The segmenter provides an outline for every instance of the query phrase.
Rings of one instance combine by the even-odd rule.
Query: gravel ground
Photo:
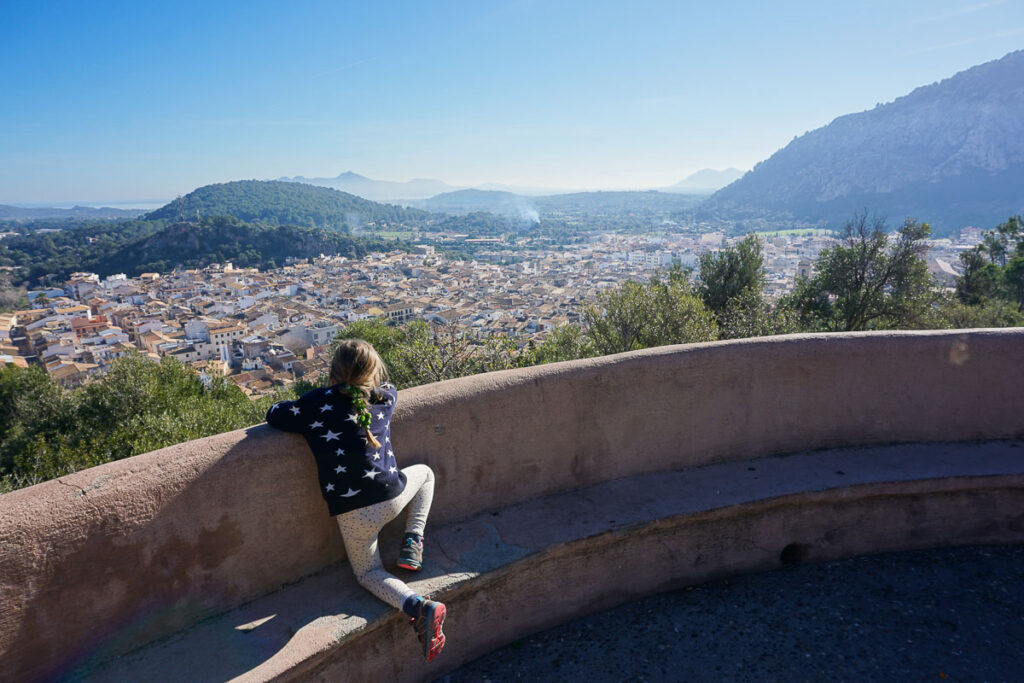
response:
[[[1024,681],[1024,546],[985,546],[887,554],[814,565],[795,565],[768,573],[721,580],[653,597],[593,615],[517,641],[439,679],[446,683],[516,681],[893,681]]]

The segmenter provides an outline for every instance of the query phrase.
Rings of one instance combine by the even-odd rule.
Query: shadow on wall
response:
[[[45,484],[42,494],[71,517],[50,526],[45,542],[24,550],[36,556],[26,567],[32,576],[6,577],[31,588],[16,634],[6,642],[8,652],[24,653],[32,665],[31,677],[88,667],[197,622],[316,570],[343,557],[340,538],[319,497],[315,470],[302,439],[260,426],[216,437],[205,447],[185,454],[177,446],[87,471]],[[267,538],[288,538],[289,553]],[[231,444],[224,450],[217,447],[226,436]],[[173,467],[165,467],[167,455],[173,455]]]

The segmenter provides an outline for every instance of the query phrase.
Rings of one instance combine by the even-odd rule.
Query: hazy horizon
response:
[[[797,1],[784,6],[751,2],[737,8],[652,2],[626,7],[572,1],[555,6],[524,0],[483,7],[467,2],[385,5],[309,3],[300,10],[267,2],[126,6],[116,11],[67,2],[0,9],[6,105],[0,114],[0,204],[41,205],[156,203],[207,184],[248,178],[333,177],[347,170],[378,180],[436,179],[460,188],[490,184],[575,190],[669,187],[700,169],[751,168],[800,134],[1018,49],[1024,36],[1024,4],[1020,1],[869,3],[848,7]]]
[[[25,208],[71,208],[75,206],[104,207],[126,209],[157,209],[175,199],[175,197],[107,200],[101,199],[88,199],[54,200],[30,202],[0,202],[0,204]],[[472,186],[452,186],[451,191],[462,189],[495,189],[489,186],[502,186],[502,191],[513,191],[517,189],[528,192],[534,196],[542,196],[542,190],[555,194],[585,192],[643,191],[665,189],[668,185],[657,187],[642,187],[548,188],[521,186],[511,186],[506,190],[503,183],[482,182]],[[367,178],[376,182],[395,182],[399,183],[426,180],[446,182],[443,178],[413,178],[401,179],[379,178]],[[289,177],[281,176],[277,178],[232,178],[214,182],[221,183],[242,180],[251,180],[288,181]],[[750,169],[710,169],[704,168],[687,175],[686,178],[703,171],[723,172],[729,170],[739,170],[744,172]],[[316,176],[315,178],[333,179],[348,173],[359,173],[351,169],[327,176]],[[290,177],[303,177],[311,180],[313,176],[299,174]],[[388,204],[390,200],[375,200]],[[681,177],[678,182],[686,179]]]

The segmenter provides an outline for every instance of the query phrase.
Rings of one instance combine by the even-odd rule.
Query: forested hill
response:
[[[166,272],[176,267],[190,268],[228,261],[239,267],[255,266],[269,268],[281,266],[288,257],[303,258],[320,254],[337,255],[358,258],[371,251],[388,251],[405,245],[396,241],[351,236],[332,231],[291,226],[266,226],[244,223],[230,217],[221,216],[194,222],[175,223],[149,236],[128,244],[98,261],[93,269],[99,272],[124,272],[132,277],[143,272]]]
[[[910,215],[929,222],[940,236],[965,225],[990,226],[1024,210],[1024,77],[1024,51],[1016,51],[999,60],[979,65],[868,111],[840,117],[828,125],[797,138],[735,182],[713,195],[700,209],[706,216],[744,218],[780,216],[813,221],[840,222],[864,208],[898,221]]]
[[[246,221],[272,225],[291,225],[327,229],[337,231],[351,231],[369,226],[380,227],[382,223],[407,225],[421,223],[430,216],[427,212],[374,202],[338,190],[299,183],[272,181],[243,180],[203,186],[147,215],[148,220],[194,220],[212,216],[230,216]]]

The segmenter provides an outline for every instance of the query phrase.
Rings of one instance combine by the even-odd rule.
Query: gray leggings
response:
[[[423,535],[433,495],[434,477],[432,470],[426,465],[418,464],[401,469],[406,476],[406,486],[400,495],[392,499],[344,513],[336,517],[343,539],[347,555],[359,583],[380,599],[396,608],[401,609],[406,599],[415,594],[404,582],[383,569],[378,546],[378,533],[384,525],[396,518],[408,503],[409,507],[406,528],[407,532]]]

